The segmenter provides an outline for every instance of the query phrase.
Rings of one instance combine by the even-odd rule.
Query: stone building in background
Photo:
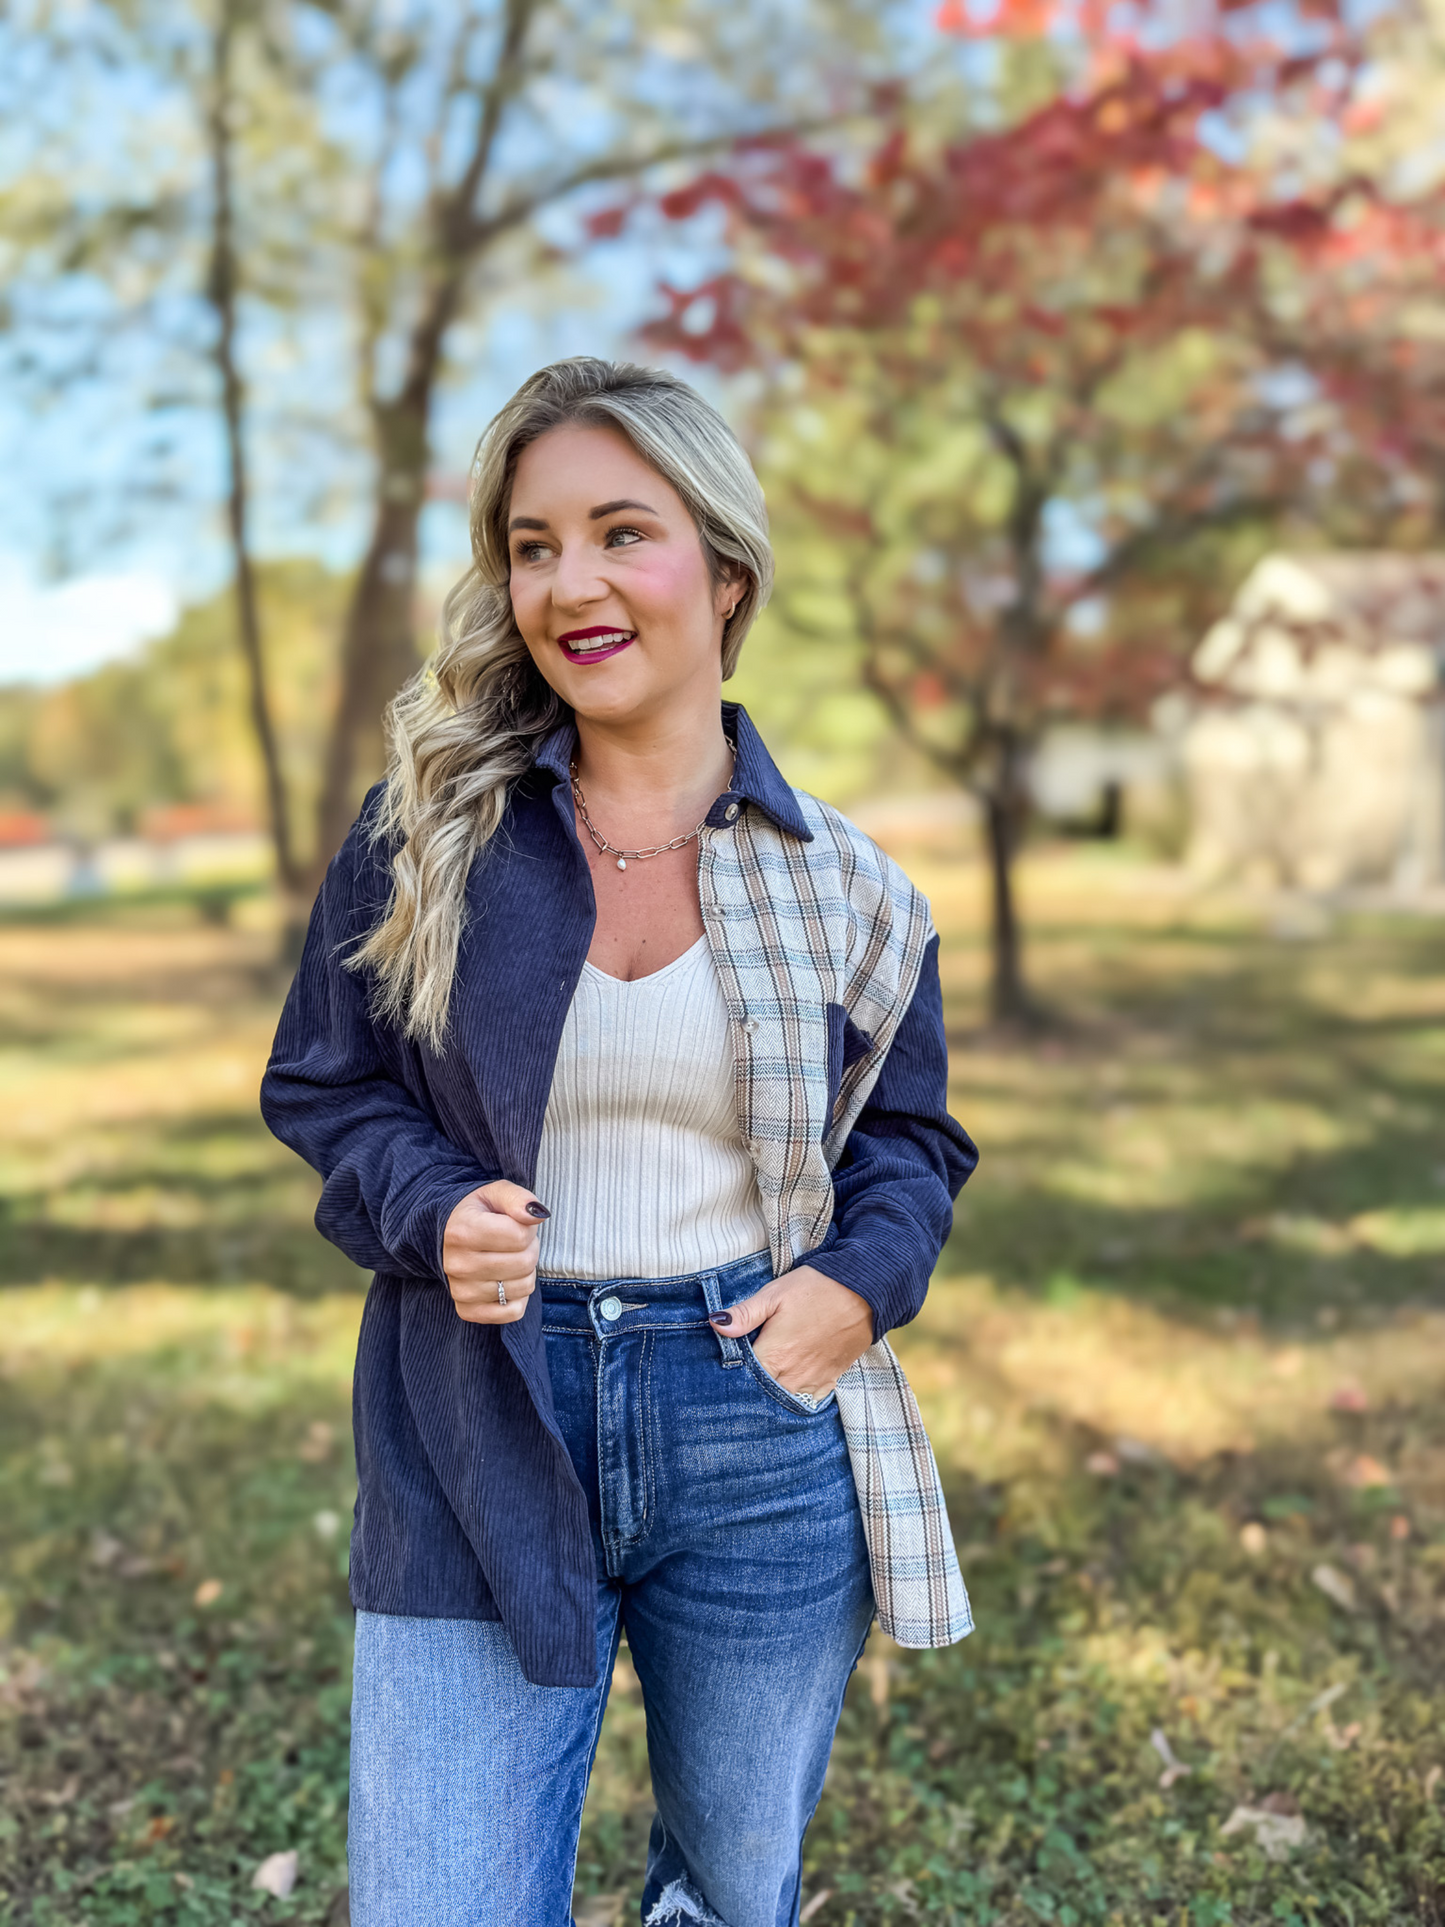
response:
[[[1445,554],[1328,553],[1265,558],[1246,579],[1229,614],[1209,631],[1193,657],[1196,697],[1181,745],[1190,809],[1190,863],[1197,870],[1320,892],[1358,884],[1383,884],[1408,893],[1445,880]]]

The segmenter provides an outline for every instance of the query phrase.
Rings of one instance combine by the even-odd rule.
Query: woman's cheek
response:
[[[701,616],[710,624],[712,618],[710,578],[702,557],[674,554],[653,554],[645,565],[636,570],[626,588],[627,598],[639,613],[668,618],[675,624],[696,615]]]
[[[509,590],[514,619],[525,641],[532,647],[538,638],[539,620],[539,593],[537,587],[524,576],[513,572],[509,579]]]

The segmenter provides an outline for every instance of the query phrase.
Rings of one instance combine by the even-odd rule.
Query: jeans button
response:
[[[601,1301],[598,1310],[601,1317],[608,1322],[614,1321],[621,1316],[623,1309],[620,1299],[614,1296],[610,1296]]]

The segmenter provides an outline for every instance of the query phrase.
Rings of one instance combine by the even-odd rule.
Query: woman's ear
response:
[[[715,610],[725,623],[730,619],[747,593],[751,581],[748,572],[734,564],[732,569],[719,583],[715,592]]]

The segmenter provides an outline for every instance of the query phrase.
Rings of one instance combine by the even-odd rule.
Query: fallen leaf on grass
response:
[[[616,1927],[620,1920],[625,1898],[621,1893],[597,1894],[577,1904],[574,1918],[577,1927]]]
[[[1364,1453],[1348,1456],[1338,1467],[1337,1474],[1341,1482],[1352,1489],[1360,1490],[1387,1487],[1394,1483],[1394,1477],[1387,1467],[1375,1457]]]
[[[335,1435],[333,1426],[329,1422],[317,1420],[311,1423],[305,1438],[297,1448],[299,1458],[310,1463],[320,1463],[330,1455],[334,1444]]]
[[[1250,1828],[1254,1829],[1255,1843],[1269,1861],[1284,1861],[1294,1849],[1304,1844],[1307,1834],[1306,1824],[1300,1815],[1281,1814],[1263,1806],[1240,1805],[1235,1807],[1220,1829],[1221,1835],[1227,1837]]]
[[[1293,1817],[1300,1815],[1300,1808],[1298,1801],[1292,1793],[1286,1790],[1275,1790],[1264,1796],[1258,1803],[1261,1810],[1272,1814]]]
[[[271,1854],[257,1867],[250,1883],[253,1890],[260,1890],[282,1899],[289,1897],[296,1883],[298,1871],[298,1854],[295,1849]]]
[[[1430,1768],[1424,1778],[1423,1787],[1425,1797],[1427,1801],[1433,1800],[1436,1788],[1445,1772],[1441,1765],[1437,1764]]]
[[[212,1605],[219,1599],[223,1591],[223,1584],[220,1580],[212,1578],[204,1581],[197,1587],[194,1596],[195,1606],[203,1608]]]
[[[1313,1568],[1310,1576],[1313,1584],[1343,1611],[1352,1612],[1357,1611],[1357,1599],[1353,1580],[1332,1565],[1321,1563]]]
[[[1331,1721],[1326,1721],[1325,1726],[1325,1736],[1332,1749],[1346,1751],[1363,1732],[1362,1722],[1352,1721],[1344,1729],[1340,1729]]]
[[[1268,1533],[1264,1525],[1257,1521],[1249,1521],[1241,1528],[1239,1536],[1240,1545],[1245,1552],[1255,1557],[1263,1555],[1268,1548]]]
[[[1369,1410],[1367,1394],[1356,1382],[1346,1382],[1335,1388],[1330,1397],[1329,1404],[1331,1409],[1339,1413],[1362,1414]]]
[[[57,1808],[70,1804],[78,1794],[81,1782],[78,1775],[71,1775],[59,1789],[40,1793],[37,1797],[43,1804]]]
[[[1156,1727],[1150,1734],[1150,1743],[1163,1763],[1164,1769],[1159,1778],[1159,1786],[1167,1791],[1178,1779],[1189,1776],[1193,1769],[1179,1761],[1174,1754],[1168,1738],[1161,1728]]]
[[[1120,1463],[1113,1453],[1105,1451],[1095,1451],[1085,1461],[1085,1469],[1092,1474],[1105,1477],[1117,1475],[1120,1469]]]
[[[806,1922],[812,1919],[832,1896],[832,1890],[825,1888],[808,1900],[801,1910],[799,1916],[800,1923]]]

